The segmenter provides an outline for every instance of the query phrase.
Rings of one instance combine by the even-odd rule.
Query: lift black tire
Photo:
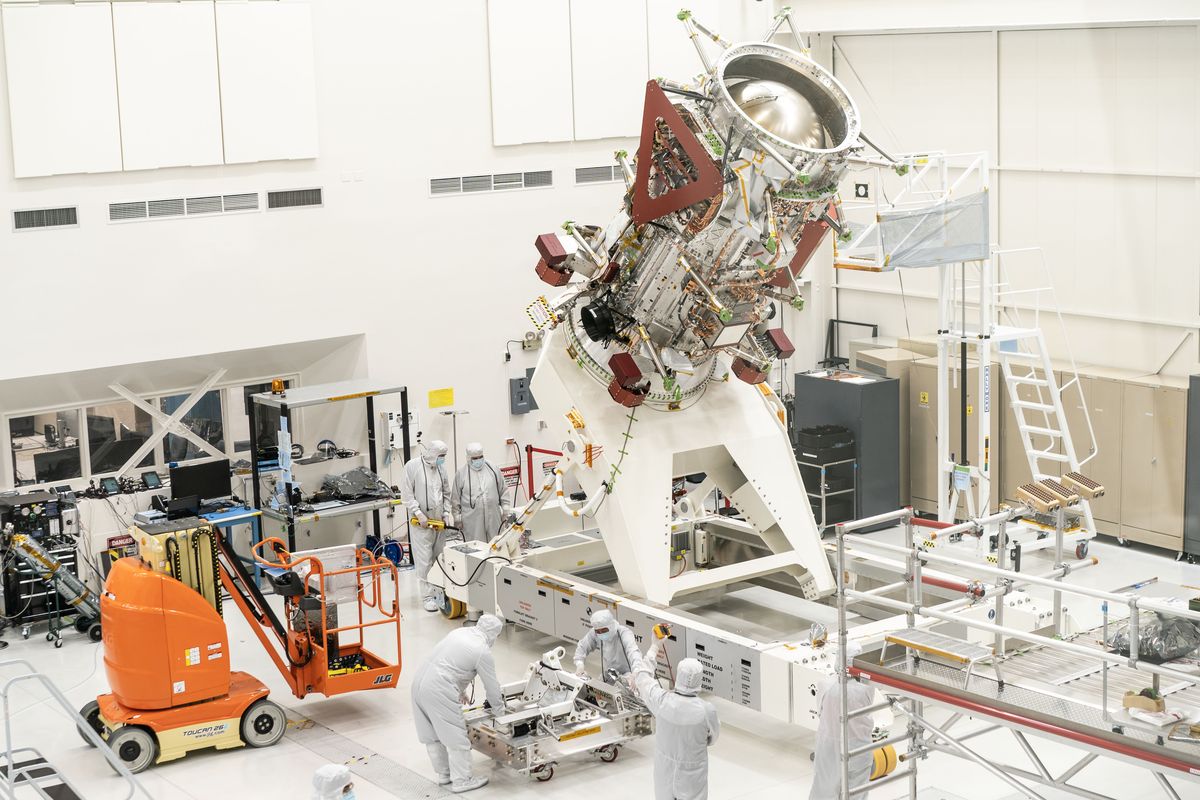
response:
[[[158,744],[154,735],[145,728],[126,725],[115,730],[108,739],[108,745],[131,773],[139,773],[150,767],[156,760],[158,753]]]
[[[54,641],[56,635],[52,632],[48,632],[45,636],[46,641],[51,642],[49,641]]]
[[[597,751],[601,761],[605,763],[611,763],[617,760],[620,751],[617,745],[606,745]]]
[[[287,721],[286,715],[281,707],[266,698],[259,700],[250,706],[243,715],[240,728],[241,738],[250,747],[268,747],[278,743],[286,731]]]
[[[56,638],[54,641],[54,646],[57,650],[57,648],[61,648],[63,646],[63,642],[61,638]]]
[[[531,773],[538,782],[546,782],[552,779],[554,775],[554,765],[548,763],[535,768]]]
[[[99,706],[97,700],[92,700],[80,709],[79,714],[96,733],[103,736],[105,728],[100,719]],[[91,740],[82,729],[78,729],[81,737],[89,746],[94,746]]]
[[[86,632],[92,623],[92,620],[85,616],[81,615],[76,617],[73,625],[76,631],[81,634]]]
[[[93,642],[100,642],[103,637],[101,623],[96,622],[87,627],[87,632],[89,639]]]

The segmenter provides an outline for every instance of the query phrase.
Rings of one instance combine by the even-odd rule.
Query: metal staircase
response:
[[[1078,458],[1064,410],[1063,395],[1068,389],[1079,388],[1079,377],[1071,366],[1072,377],[1059,387],[1041,328],[1009,328],[997,326],[993,340],[997,345],[994,355],[1002,370],[1009,403],[1013,411],[1034,482],[1049,478],[1057,479],[1063,472],[1083,472],[1082,466],[1095,456],[1095,448],[1083,459]],[[1094,534],[1096,530],[1089,502],[1082,499],[1079,503],[1087,532]]]

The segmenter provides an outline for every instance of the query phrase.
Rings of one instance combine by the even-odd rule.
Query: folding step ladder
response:
[[[1009,328],[997,327],[994,357],[1001,367],[1010,405],[1013,411],[1034,483],[1048,478],[1059,479],[1061,466],[1057,470],[1055,465],[1066,465],[1067,469],[1061,471],[1082,472],[1081,466],[1095,456],[1094,451],[1082,460],[1078,458],[1066,419],[1062,399],[1063,393],[1080,382],[1076,373],[1060,388],[1040,328]],[[1089,502],[1082,499],[1079,504],[1087,531],[1094,535],[1096,531]],[[1022,393],[1022,386],[1033,390]]]

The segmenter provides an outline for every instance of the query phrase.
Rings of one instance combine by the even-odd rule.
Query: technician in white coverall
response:
[[[313,787],[312,800],[354,800],[355,794],[353,790],[352,775],[350,769],[346,765],[329,763],[321,766],[315,773],[312,781]]]
[[[512,505],[505,490],[505,483],[498,469],[484,458],[483,446],[475,441],[466,446],[467,463],[456,472],[451,502],[451,511],[466,541],[487,542],[499,532],[502,522],[511,512]]]
[[[842,770],[840,753],[841,749],[839,683],[836,675],[824,680],[817,689],[820,712],[814,752],[814,775],[809,800],[840,800]],[[849,748],[851,751],[871,743],[874,724],[870,714],[853,717],[849,721]],[[850,678],[847,686],[848,712],[871,706],[875,693],[874,688],[861,682],[856,678]],[[868,752],[850,759],[850,788],[862,785],[869,780],[873,763],[873,754]],[[847,646],[847,663],[862,652],[861,645],[850,641]],[[855,797],[867,798],[865,793]]]
[[[656,639],[643,659],[638,661],[633,674],[637,693],[654,716],[656,721],[654,783],[656,800],[705,800],[708,796],[708,748],[715,743],[719,735],[720,727],[716,711],[712,704],[698,697],[701,684],[702,666],[696,659],[686,658],[677,664],[674,690],[661,688],[654,673],[661,641]]]
[[[438,644],[413,678],[412,707],[419,741],[425,744],[440,785],[450,784],[450,791],[460,794],[487,785],[488,778],[471,774],[471,749],[462,708],[467,687],[472,685],[477,675],[481,679],[489,706],[496,713],[503,712],[505,705],[491,650],[504,624],[494,615],[483,614],[475,627],[454,629]]]
[[[444,541],[444,532],[430,528],[430,520],[451,524],[449,480],[444,465],[447,448],[443,441],[435,440],[425,445],[425,452],[405,464],[401,478],[401,495],[406,505],[409,517],[417,519],[418,527],[409,529],[414,568],[417,575],[425,611],[436,612],[439,606],[439,595],[436,588],[427,581],[427,576],[435,558],[440,555]]]
[[[577,645],[573,658],[576,668],[576,674],[581,677],[589,677],[585,665],[586,658],[592,652],[599,649],[601,653],[601,678],[607,680],[609,670],[614,670],[621,676],[631,673],[641,657],[633,632],[624,626],[618,626],[614,615],[606,609],[594,611],[591,617],[592,629],[580,639]]]

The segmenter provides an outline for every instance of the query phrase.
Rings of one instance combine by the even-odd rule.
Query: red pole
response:
[[[956,591],[966,593],[970,592],[970,587],[964,582],[955,581],[922,574],[921,579],[922,583],[925,584],[938,587],[952,591]]]

